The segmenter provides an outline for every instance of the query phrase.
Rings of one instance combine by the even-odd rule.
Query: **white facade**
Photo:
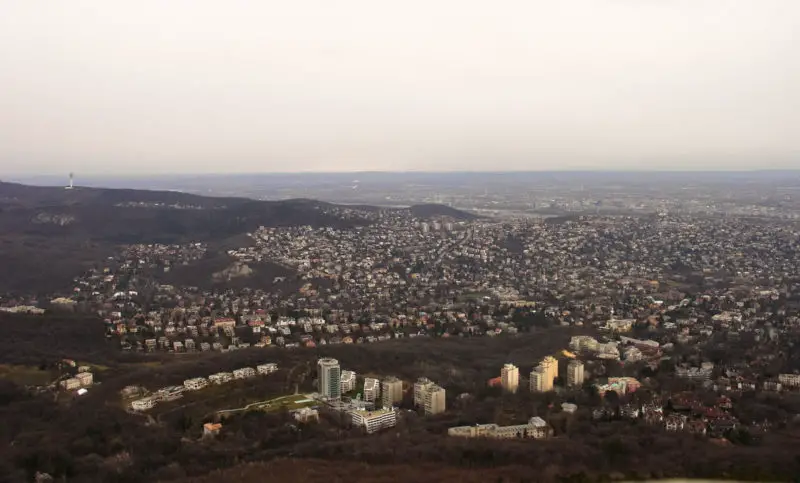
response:
[[[373,433],[385,428],[394,427],[396,424],[396,413],[394,409],[384,409],[375,411],[366,411],[356,410],[350,412],[352,424],[359,427],[363,427],[367,433]]]
[[[778,381],[783,385],[789,387],[800,387],[800,374],[778,374]]]
[[[245,367],[243,368],[237,369],[233,371],[233,377],[236,379],[245,379],[256,376],[256,370],[251,367]]]
[[[256,369],[258,373],[263,375],[266,374],[270,374],[277,371],[279,366],[275,363],[265,363],[267,364],[262,364],[257,366]]]
[[[155,399],[148,397],[140,399],[131,402],[131,408],[136,411],[143,411],[151,409],[155,406]]]
[[[199,390],[205,388],[208,384],[208,380],[205,378],[200,377],[188,379],[184,381],[184,387],[188,390],[194,391],[195,390]]]
[[[294,412],[294,418],[300,422],[319,421],[319,414],[316,409],[308,408],[302,408]]]
[[[209,382],[216,384],[222,384],[231,381],[233,377],[232,373],[228,372],[222,372],[213,374],[208,377]]]
[[[512,393],[516,393],[518,388],[519,382],[519,368],[511,364],[505,364],[501,371],[501,384],[504,391]]]
[[[348,371],[346,370],[341,372],[340,385],[342,394],[347,393],[354,390],[356,386],[357,379],[355,371]]]
[[[588,351],[593,352],[597,349],[598,343],[596,339],[590,336],[573,336],[570,341],[569,346],[573,351]]]
[[[374,402],[379,399],[380,393],[380,380],[373,378],[366,378],[364,386],[364,400],[370,402]]]

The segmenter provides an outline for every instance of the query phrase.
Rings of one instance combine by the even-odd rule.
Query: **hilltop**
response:
[[[0,272],[0,291],[48,292],[69,282],[82,267],[106,257],[114,246],[121,244],[182,243],[206,242],[222,248],[232,241],[262,226],[301,226],[350,228],[371,223],[370,215],[381,209],[376,207],[349,207],[308,199],[266,201],[235,197],[211,197],[172,191],[156,191],[127,189],[42,187],[0,182],[0,265],[6,268]],[[457,220],[473,219],[474,215],[439,205],[426,205],[421,211],[415,207],[404,209],[421,218],[448,217]]]
[[[256,229],[260,226],[287,226],[296,225],[329,226],[344,228],[367,223],[366,219],[355,216],[343,216],[343,212],[357,210],[368,212],[378,211],[376,207],[346,207],[309,199],[266,201],[228,197],[210,197],[178,192],[123,189],[39,187],[0,182],[0,230],[6,234],[53,236],[119,243],[166,243],[220,240]],[[458,220],[474,219],[474,215],[441,205],[422,205],[408,208],[412,214],[421,218],[446,216]]]

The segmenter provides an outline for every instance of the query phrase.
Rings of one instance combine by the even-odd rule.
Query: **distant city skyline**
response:
[[[754,1],[678,0],[667,2],[612,0],[557,2],[510,0],[499,5],[473,0],[385,4],[361,0],[276,2],[215,1],[137,2],[53,2],[45,9],[30,1],[8,0],[0,4],[0,158],[0,178],[39,175],[107,176],[324,172],[474,172],[630,170],[731,170],[800,168],[800,59],[794,51],[800,4],[793,0]]]

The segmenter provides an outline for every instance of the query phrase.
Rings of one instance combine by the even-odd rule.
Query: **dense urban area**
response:
[[[317,204],[291,205],[296,221],[242,225],[246,230],[215,238],[212,230],[186,233],[168,242],[102,240],[83,248],[84,263],[61,286],[45,290],[8,290],[0,299],[0,325],[7,329],[5,362],[0,367],[0,407],[4,420],[0,479],[10,481],[53,478],[71,481],[218,481],[205,478],[246,478],[249,471],[280,475],[338,462],[326,475],[344,478],[361,475],[353,460],[422,481],[456,478],[473,481],[597,481],[684,476],[787,480],[800,474],[800,461],[793,450],[800,438],[800,218],[791,192],[752,193],[742,189],[742,197],[681,198],[657,203],[645,198],[620,201],[615,212],[601,211],[602,200],[553,200],[549,206],[580,207],[552,217],[519,212],[517,205],[494,217],[433,205],[409,208]],[[168,199],[151,195],[102,203],[135,221],[148,216],[216,216],[240,208],[228,198],[215,204],[202,198]],[[25,212],[37,235],[63,237],[80,222],[83,212],[21,203],[20,188],[4,199],[3,217]],[[58,193],[59,201],[80,187]]]

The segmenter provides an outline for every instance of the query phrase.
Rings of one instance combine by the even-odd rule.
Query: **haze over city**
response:
[[[800,7],[795,1],[603,1],[547,2],[410,1],[394,4],[360,1],[230,2],[114,2],[84,1],[47,4],[5,0],[0,9],[0,176],[78,172],[85,175],[388,170],[439,171],[466,170],[653,169],[795,169],[800,146],[800,61],[792,49]]]

